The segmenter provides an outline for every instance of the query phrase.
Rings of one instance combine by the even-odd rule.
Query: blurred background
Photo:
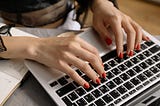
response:
[[[118,6],[120,10],[129,16],[139,24],[148,32],[153,35],[160,35],[160,0],[117,0]],[[85,24],[86,26],[90,26],[92,21],[91,18],[92,20],[92,14],[90,11],[87,20],[86,18]]]

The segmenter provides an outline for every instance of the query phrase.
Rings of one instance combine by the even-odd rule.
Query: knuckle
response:
[[[129,29],[128,31],[128,35],[131,36],[135,37],[136,33],[133,29]]]
[[[97,56],[95,55],[91,55],[88,57],[88,61],[91,63],[95,63],[99,60],[97,60]]]
[[[70,41],[67,45],[67,47],[69,50],[73,50],[75,47],[75,42],[74,41]]]

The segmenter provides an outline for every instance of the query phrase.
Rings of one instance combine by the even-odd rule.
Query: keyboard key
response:
[[[140,62],[140,60],[138,58],[134,57],[130,59],[134,64],[136,64]]]
[[[135,86],[130,82],[129,81],[123,84],[123,85],[129,90],[133,88]]]
[[[62,86],[68,83],[68,81],[63,77],[59,79],[58,80],[58,81]]]
[[[118,85],[124,82],[118,77],[117,77],[112,80]]]
[[[87,75],[83,75],[82,77],[85,81],[89,82],[91,80]]]
[[[134,65],[131,61],[128,61],[124,62],[125,65],[129,68]]]
[[[107,84],[106,82],[107,88],[108,86],[111,90],[112,89],[117,86],[111,81],[110,80]]]
[[[101,83],[104,83],[109,80],[106,78],[102,78],[101,81]]]
[[[144,55],[140,54],[136,56],[138,57],[137,58],[141,60],[144,60],[146,57]]]
[[[144,50],[148,47],[144,44],[141,44],[141,49]]]
[[[118,63],[113,60],[109,61],[108,64],[112,67],[116,66]]]
[[[159,51],[160,50],[160,46],[159,45],[155,45],[155,46],[149,49],[150,52],[155,53]]]
[[[106,106],[106,103],[101,99],[99,99],[95,101],[95,104],[98,106]]]
[[[73,105],[74,106],[72,102],[65,96],[65,97],[62,98],[62,99],[67,106],[72,106]]]
[[[139,90],[143,88],[143,85],[138,85],[140,86],[136,87],[136,90]]]
[[[160,70],[160,63],[159,63],[157,64],[156,65]]]
[[[78,82],[73,81],[73,84],[77,87],[81,86],[77,83]]]
[[[127,91],[127,89],[122,85],[118,87],[117,90],[122,94],[126,93]]]
[[[123,59],[126,60],[130,57],[126,54],[128,53],[124,53],[124,55]]]
[[[115,68],[111,70],[112,73],[116,75],[120,74],[121,72],[119,69]]]
[[[112,51],[111,51],[103,56],[102,57],[102,61],[105,62],[117,56],[117,52],[116,49]]]
[[[136,86],[141,83],[136,76],[134,79],[133,77],[130,81]]]
[[[88,94],[85,96],[84,97],[85,100],[89,103],[93,101],[94,100],[96,99],[89,93],[90,94]]]
[[[95,90],[91,92],[94,96],[96,98],[97,98],[103,94],[97,89],[95,89]]]
[[[99,89],[103,94],[109,91],[109,90],[105,85],[101,85],[103,86],[99,87]]]
[[[55,92],[60,96],[60,97],[68,93],[76,88],[72,83],[70,83],[64,86]]]
[[[135,93],[137,91],[134,89],[130,91],[129,94],[131,95]]]
[[[120,63],[124,61],[124,59],[119,59],[121,58],[117,57],[114,59],[117,63]]]
[[[112,68],[111,67],[110,65],[109,67],[109,65],[105,63],[104,66],[104,70],[107,71]]]
[[[158,78],[155,77],[153,77],[149,80],[152,82]]]
[[[139,66],[144,69],[145,69],[149,66],[144,62],[140,63]]]
[[[159,72],[160,70],[160,69],[159,69],[154,66],[149,69],[150,70],[155,74]]]
[[[156,55],[152,56],[151,58],[156,62],[160,61],[160,57]]]
[[[141,81],[143,82],[144,81],[148,78],[142,73],[143,74],[138,75],[137,78]]]
[[[114,90],[109,93],[114,99],[115,99],[119,97],[120,95],[117,90]]]
[[[149,78],[154,75],[153,74],[151,71],[147,70],[144,72],[143,73]]]
[[[142,84],[145,86],[147,85],[151,82],[147,81]]]
[[[75,102],[80,106],[84,106],[87,105],[87,102],[82,98],[81,98]]]
[[[90,92],[92,89],[93,91],[93,86],[91,86],[87,89],[85,89],[85,91]]]
[[[73,101],[78,98],[78,96],[74,91],[67,96]]]
[[[112,103],[107,106],[116,106]]]
[[[80,76],[84,73],[81,71],[80,70],[80,69],[77,69],[76,71]]]
[[[138,66],[134,66],[136,67],[132,67],[134,68],[132,69],[138,73],[144,70],[140,67]]]
[[[88,106],[97,106],[93,103],[92,103]]]
[[[152,59],[148,59],[144,61],[149,65],[151,65],[155,63]]]
[[[49,84],[52,88],[53,87],[57,85],[59,84],[57,83],[59,82],[55,81]]]
[[[122,64],[118,66],[118,69],[122,71],[122,72],[126,70],[127,69],[129,69],[124,65]]]
[[[100,84],[97,84],[92,81],[90,83],[93,87],[97,88],[96,87],[100,86]]]
[[[114,73],[113,75],[110,71],[108,72],[107,73],[107,78],[110,79],[114,77]]]
[[[141,53],[143,54],[147,57],[150,57],[148,56],[153,55],[147,50]]]
[[[107,94],[101,98],[107,103],[111,103],[109,102],[113,101],[113,98],[108,94]]]
[[[130,77],[125,73],[124,73],[120,75],[120,79],[121,78],[125,81],[129,79]]]
[[[132,77],[137,74],[136,73],[136,72],[131,69],[129,69],[126,73],[131,77]]]
[[[124,94],[126,95],[122,96],[122,99],[127,99],[125,98],[129,97],[129,94]]]
[[[81,87],[75,90],[78,95],[81,96],[85,94],[87,92]]]
[[[119,98],[117,100],[116,99],[114,103],[117,104],[121,102],[122,100],[123,99]]]
[[[147,41],[144,43],[148,46],[150,46],[154,44],[155,43],[151,41]]]

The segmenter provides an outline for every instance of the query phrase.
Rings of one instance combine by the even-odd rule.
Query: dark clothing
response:
[[[58,2],[59,1],[61,0],[0,0],[0,10],[8,12],[17,13],[17,12],[19,13],[24,12],[28,12],[37,10],[42,9],[49,6],[54,4]]]

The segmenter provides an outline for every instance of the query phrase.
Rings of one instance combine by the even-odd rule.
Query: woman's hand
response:
[[[89,78],[93,80],[93,82],[98,83],[99,85],[100,81],[99,77],[105,78],[106,76],[103,65],[102,61],[96,48],[86,42],[77,36],[72,35],[72,36],[66,37],[54,37],[44,38],[40,38],[36,41],[39,42],[34,44],[36,45],[31,45],[31,47],[29,47],[28,51],[30,55],[30,59],[34,60],[45,65],[50,68],[55,68],[61,71],[62,71],[68,75],[79,84],[85,87],[85,88],[89,88],[89,83],[87,82],[81,77],[76,73],[76,71],[71,68],[71,64],[72,65],[78,68],[86,74]],[[93,70],[87,62],[89,62],[96,71],[96,72]],[[72,33],[67,33],[64,35],[71,35],[71,34]],[[98,77],[97,72],[100,75]]]
[[[140,43],[142,39],[147,40],[149,40],[149,38],[148,38],[143,34],[142,29],[139,25],[128,16],[123,13],[113,6],[113,5],[110,1],[106,0],[94,0],[93,5],[92,3],[93,19],[93,26],[98,33],[100,34],[101,38],[105,40],[107,45],[110,45],[112,42],[111,36],[109,32],[110,27],[113,32],[114,32],[116,45],[117,49],[117,55],[121,58],[123,58],[123,37],[122,28],[123,28],[127,35],[127,54],[130,56],[134,55],[133,54],[133,50],[135,49],[139,50],[140,48]]]

